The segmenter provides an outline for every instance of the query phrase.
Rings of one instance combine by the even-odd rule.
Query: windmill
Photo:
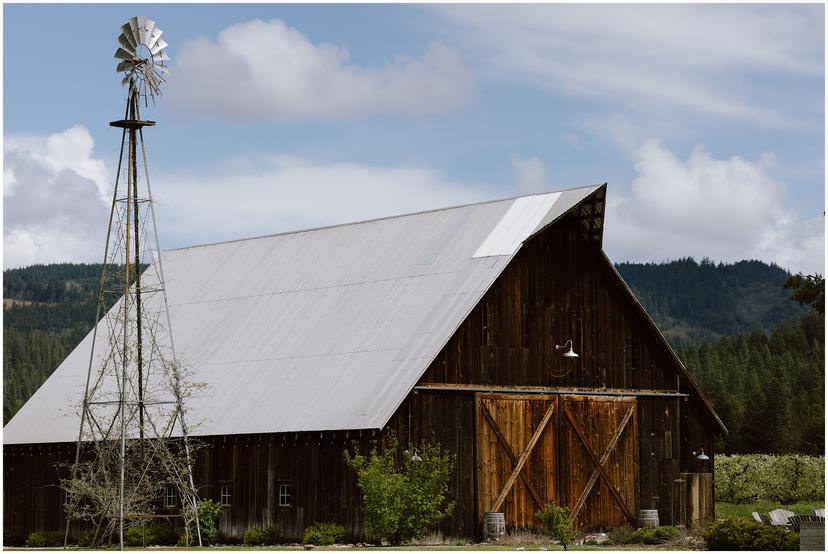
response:
[[[169,71],[162,32],[151,19],[134,17],[121,27],[116,69],[128,91],[124,118],[109,124],[122,130],[120,152],[112,199],[97,306],[97,313],[83,398],[80,404],[80,422],[75,458],[70,477],[62,481],[67,493],[66,544],[72,520],[85,519],[95,527],[95,538],[117,534],[123,550],[125,524],[143,525],[153,517],[161,496],[169,507],[171,497],[179,503],[186,524],[194,523],[198,542],[201,546],[197,493],[192,476],[192,452],[185,406],[190,390],[186,370],[175,351],[142,128],[155,125],[154,121],[142,119],[139,109],[159,97]]]

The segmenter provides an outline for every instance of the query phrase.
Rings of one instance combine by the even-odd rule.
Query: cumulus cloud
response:
[[[787,206],[786,187],[772,176],[775,158],[767,153],[754,162],[735,156],[726,160],[717,160],[701,146],[697,146],[686,160],[679,159],[658,140],[650,139],[643,143],[636,153],[635,166],[638,175],[632,181],[629,195],[620,197],[616,194],[608,196],[605,248],[616,260],[656,261],[688,256],[724,261],[755,259],[776,263],[789,270],[822,273],[824,264],[824,223],[823,216],[802,220]]]
[[[547,186],[547,178],[545,165],[539,157],[535,156],[524,159],[516,154],[511,156],[510,161],[515,176],[517,187],[521,193],[534,193],[546,190]]]
[[[226,240],[374,218],[491,199],[497,194],[485,186],[456,182],[428,168],[404,166],[372,166],[349,163],[324,164],[309,159],[284,156],[263,156],[222,161],[218,164],[162,173],[152,182],[160,204],[158,211],[162,243],[186,245]]]
[[[802,106],[802,101],[791,102],[782,86],[768,94],[767,88],[750,86],[754,78],[797,79],[814,84],[813,105],[821,107],[821,82],[823,75],[823,6],[809,6],[619,5],[533,5],[438,6],[431,8],[444,17],[447,30],[477,62],[481,71],[491,78],[516,81],[582,99],[588,98],[636,108],[646,113],[659,107],[771,126],[791,126],[794,112]]]
[[[4,139],[4,213],[3,264],[5,268],[19,267],[36,263],[98,261],[102,253],[108,207],[104,197],[109,187],[105,163],[93,157],[94,141],[85,126],[75,126],[65,131],[46,136],[9,136]]]
[[[226,27],[214,40],[202,37],[183,44],[178,52],[175,71],[170,78],[168,98],[177,108],[211,116],[282,119],[307,118],[346,118],[378,113],[432,113],[452,109],[465,100],[472,92],[473,82],[458,53],[439,42],[431,43],[421,58],[401,56],[391,63],[378,67],[363,66],[351,62],[348,50],[330,43],[313,44],[306,35],[278,20],[255,20]]]

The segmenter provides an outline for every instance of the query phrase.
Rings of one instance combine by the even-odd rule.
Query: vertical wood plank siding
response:
[[[679,523],[675,510],[680,472],[712,472],[714,422],[647,321],[612,272],[597,243],[585,241],[578,218],[568,216],[527,242],[427,369],[419,383],[521,387],[525,386],[665,390],[690,392],[690,398],[638,398],[636,415],[637,441],[621,445],[622,460],[613,458],[613,475],[625,483],[621,495],[639,494],[629,505],[659,510],[660,521]],[[341,452],[355,443],[365,453],[378,434],[369,431],[261,434],[206,437],[194,473],[203,498],[220,499],[221,484],[232,484],[232,505],[224,510],[220,525],[226,534],[239,537],[251,526],[278,525],[289,538],[298,538],[313,521],[341,523],[352,538],[364,538],[359,493],[353,472],[345,466]],[[451,518],[439,526],[446,535],[480,537],[478,465],[483,462],[475,444],[482,424],[473,392],[413,392],[403,401],[383,432],[395,431],[402,443],[425,441],[438,442],[458,456],[449,490],[457,505]],[[74,445],[9,445],[4,447],[4,526],[21,533],[62,529],[62,498],[54,462],[72,460]],[[579,421],[604,441],[618,418],[614,412],[601,416],[596,410],[578,410]],[[548,455],[558,475],[572,472],[561,452],[576,446],[568,432],[555,443],[544,437],[539,448],[556,450]],[[520,478],[506,508],[523,521],[530,521],[532,500]],[[516,411],[506,433],[522,444],[529,438],[519,436],[539,416],[534,407]],[[598,514],[613,513],[607,484],[600,482],[600,500],[590,499],[586,509]],[[291,483],[291,507],[278,507],[278,485]],[[579,359],[564,358],[554,347],[571,338]],[[508,478],[508,464],[498,462],[487,478],[502,483]],[[697,462],[690,453],[700,447],[712,456],[709,462]],[[534,483],[543,481],[539,464],[528,465]],[[585,515],[581,525],[600,525],[600,517]],[[592,462],[578,458],[574,463],[582,465],[588,479]],[[629,474],[633,458],[637,458],[638,473]],[[555,434],[564,428],[557,413]],[[549,484],[537,485],[547,496]],[[555,493],[572,499],[567,491]],[[629,444],[638,444],[634,453]]]

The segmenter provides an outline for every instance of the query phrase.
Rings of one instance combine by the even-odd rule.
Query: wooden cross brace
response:
[[[542,509],[543,505],[541,498],[534,486],[527,477],[521,473],[528,458],[546,427],[554,411],[555,403],[550,403],[539,425],[535,430],[531,439],[524,449],[519,458],[516,459],[514,452],[506,439],[503,435],[485,404],[481,401],[481,411],[489,424],[494,431],[501,445],[514,465],[513,469],[503,488],[493,506],[489,511],[498,512],[518,476],[522,478],[538,506]]]
[[[596,467],[572,510],[571,519],[575,519],[586,501],[599,476],[603,477],[610,491],[613,495],[629,521],[633,522],[634,518],[619,492],[610,479],[605,467],[607,461],[610,455],[615,448],[634,411],[633,406],[628,410],[604,451],[600,459],[595,455],[582,431],[577,424],[569,409],[565,407],[564,414],[579,438],[581,443]]]

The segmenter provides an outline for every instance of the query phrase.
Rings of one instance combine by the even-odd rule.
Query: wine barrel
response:
[[[498,540],[505,536],[506,529],[505,522],[505,517],[503,513],[495,512],[486,512],[484,516],[484,536],[485,540]]]
[[[657,510],[647,509],[639,509],[638,526],[640,528],[655,528],[659,526],[659,516]]]

